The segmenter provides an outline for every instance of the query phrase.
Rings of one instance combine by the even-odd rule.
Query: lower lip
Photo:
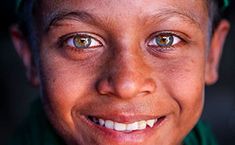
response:
[[[94,132],[95,132],[96,135],[100,135],[103,139],[105,139],[109,141],[112,141],[116,143],[129,143],[133,144],[138,143],[143,143],[147,140],[154,134],[155,134],[157,129],[161,126],[162,126],[166,119],[166,116],[157,122],[156,122],[152,128],[148,127],[145,128],[147,129],[142,130],[138,130],[129,132],[125,132],[115,131],[116,130],[106,128],[103,126],[98,125],[87,119],[87,117],[83,116],[82,115],[81,119],[91,130],[89,131]]]

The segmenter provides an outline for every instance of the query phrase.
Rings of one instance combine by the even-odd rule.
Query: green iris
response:
[[[91,44],[91,38],[87,36],[82,36],[76,35],[73,40],[74,46],[77,48],[88,48]]]
[[[157,36],[155,39],[156,44],[160,47],[169,47],[173,44],[174,40],[174,37],[171,35],[159,35],[161,36]]]

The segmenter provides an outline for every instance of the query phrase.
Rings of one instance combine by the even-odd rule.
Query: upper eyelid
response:
[[[181,40],[181,41],[186,42],[191,42],[191,38],[186,34],[181,32],[168,30],[164,30],[162,31],[158,31],[153,33],[146,39],[145,43],[147,44],[154,38],[162,34],[163,35],[171,35],[175,36]]]
[[[58,38],[61,40],[65,40],[73,37],[78,35],[83,36],[87,36],[95,39],[97,38],[94,38],[92,34],[84,32],[78,32],[76,33],[75,31],[74,33],[70,33],[62,36]]]
[[[150,39],[160,35],[173,35],[177,37],[181,38],[180,34],[176,33],[177,32],[167,31],[162,31],[158,32],[151,34],[149,38],[150,38]]]

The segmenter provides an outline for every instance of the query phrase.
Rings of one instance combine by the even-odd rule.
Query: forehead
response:
[[[187,7],[193,10],[193,8],[198,7],[196,6],[202,7],[206,7],[207,0],[163,0],[165,1],[161,0],[51,0],[49,1],[45,0],[41,0],[42,3],[51,7],[58,7],[56,6],[63,7],[71,6],[76,7],[81,7],[85,6],[85,7],[89,6],[94,7],[102,7],[107,6],[111,8],[119,8],[119,6],[123,7],[124,6],[128,6],[126,7],[130,8],[130,6],[140,7],[144,7],[148,5],[150,5],[153,7],[162,7],[163,5],[167,6],[167,7],[172,5],[178,7],[178,6],[183,7]]]
[[[81,11],[79,12],[84,12],[90,16],[93,16],[102,21],[107,20],[112,20],[117,22],[122,22],[131,23],[133,19],[138,19],[140,23],[142,21],[150,21],[159,18],[170,17],[174,17],[178,16],[185,20],[191,21],[193,23],[202,27],[206,25],[206,21],[208,18],[207,6],[205,0],[144,0],[85,0],[54,0],[46,1],[48,0],[43,0],[40,7],[39,12],[41,13],[40,17],[40,21],[43,22],[43,26],[49,25],[54,17],[66,14],[67,13]]]

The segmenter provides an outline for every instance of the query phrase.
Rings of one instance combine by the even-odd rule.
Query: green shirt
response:
[[[11,141],[9,145],[65,145],[62,140],[56,133],[56,132],[52,127],[46,117],[44,112],[42,108],[42,104],[39,101],[34,104],[28,119],[27,120],[24,126],[21,127]],[[200,120],[197,124],[184,140],[184,145],[217,145],[216,141],[211,132]]]

